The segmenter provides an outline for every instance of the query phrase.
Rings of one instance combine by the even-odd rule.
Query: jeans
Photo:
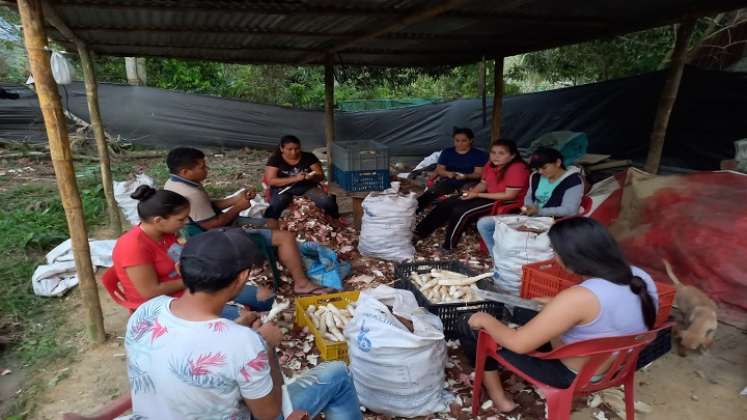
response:
[[[293,186],[282,194],[278,193],[285,188],[271,187],[271,198],[269,206],[265,211],[264,217],[271,219],[279,219],[282,213],[290,204],[295,196],[304,196],[310,199],[322,210],[329,216],[335,218],[339,217],[339,211],[335,195],[331,196],[323,191],[316,185],[305,183],[301,183]]]
[[[235,302],[248,307],[253,311],[262,312],[270,310],[275,298],[274,296],[262,301],[257,300],[257,293],[258,289],[256,286],[246,285],[238,295],[233,300]],[[232,305],[225,305],[221,313],[222,318],[231,320],[236,319],[239,315],[240,310],[239,307]]]
[[[360,405],[350,372],[343,362],[335,362],[323,363],[300,376],[295,378],[294,382],[287,385],[286,388],[292,402],[293,410],[302,410],[308,412],[312,419],[324,412],[327,420],[355,420],[364,419],[360,410]]]
[[[488,217],[484,217],[478,220],[477,225],[477,229],[487,248],[489,254],[492,259],[492,250],[494,246],[495,219],[495,217],[490,216]]]

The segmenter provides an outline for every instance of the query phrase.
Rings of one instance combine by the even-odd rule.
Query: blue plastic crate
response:
[[[344,171],[333,165],[333,179],[340,187],[349,192],[376,191],[381,191],[389,187],[389,170],[361,171]]]
[[[389,170],[389,160],[388,147],[374,141],[349,141],[347,142],[338,142],[332,143],[332,151],[333,165],[344,171],[368,171]]]

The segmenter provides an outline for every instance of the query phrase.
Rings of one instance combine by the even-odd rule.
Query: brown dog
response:
[[[685,356],[687,350],[697,350],[709,348],[713,342],[718,323],[716,311],[717,307],[714,301],[708,297],[700,290],[693,286],[682,284],[674,273],[668,261],[664,259],[663,261],[668,275],[676,287],[675,303],[683,315],[682,323],[675,326],[674,331],[675,337],[679,339],[680,347],[679,355]]]

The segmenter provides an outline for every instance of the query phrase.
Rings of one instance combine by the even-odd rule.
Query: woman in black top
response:
[[[265,179],[271,190],[271,199],[270,204],[264,214],[268,227],[275,229],[279,228],[278,220],[283,210],[285,210],[292,201],[294,196],[305,196],[309,198],[329,216],[337,218],[339,214],[335,197],[327,194],[319,187],[319,183],[324,180],[324,174],[319,160],[314,154],[301,151],[300,139],[289,134],[281,138],[279,148],[268,160],[265,170]]]

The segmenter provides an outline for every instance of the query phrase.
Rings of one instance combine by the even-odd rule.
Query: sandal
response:
[[[308,291],[303,292],[299,292],[294,289],[294,294],[297,296],[317,296],[335,292],[333,291],[335,290],[328,288],[326,288],[322,286],[318,286]]]

